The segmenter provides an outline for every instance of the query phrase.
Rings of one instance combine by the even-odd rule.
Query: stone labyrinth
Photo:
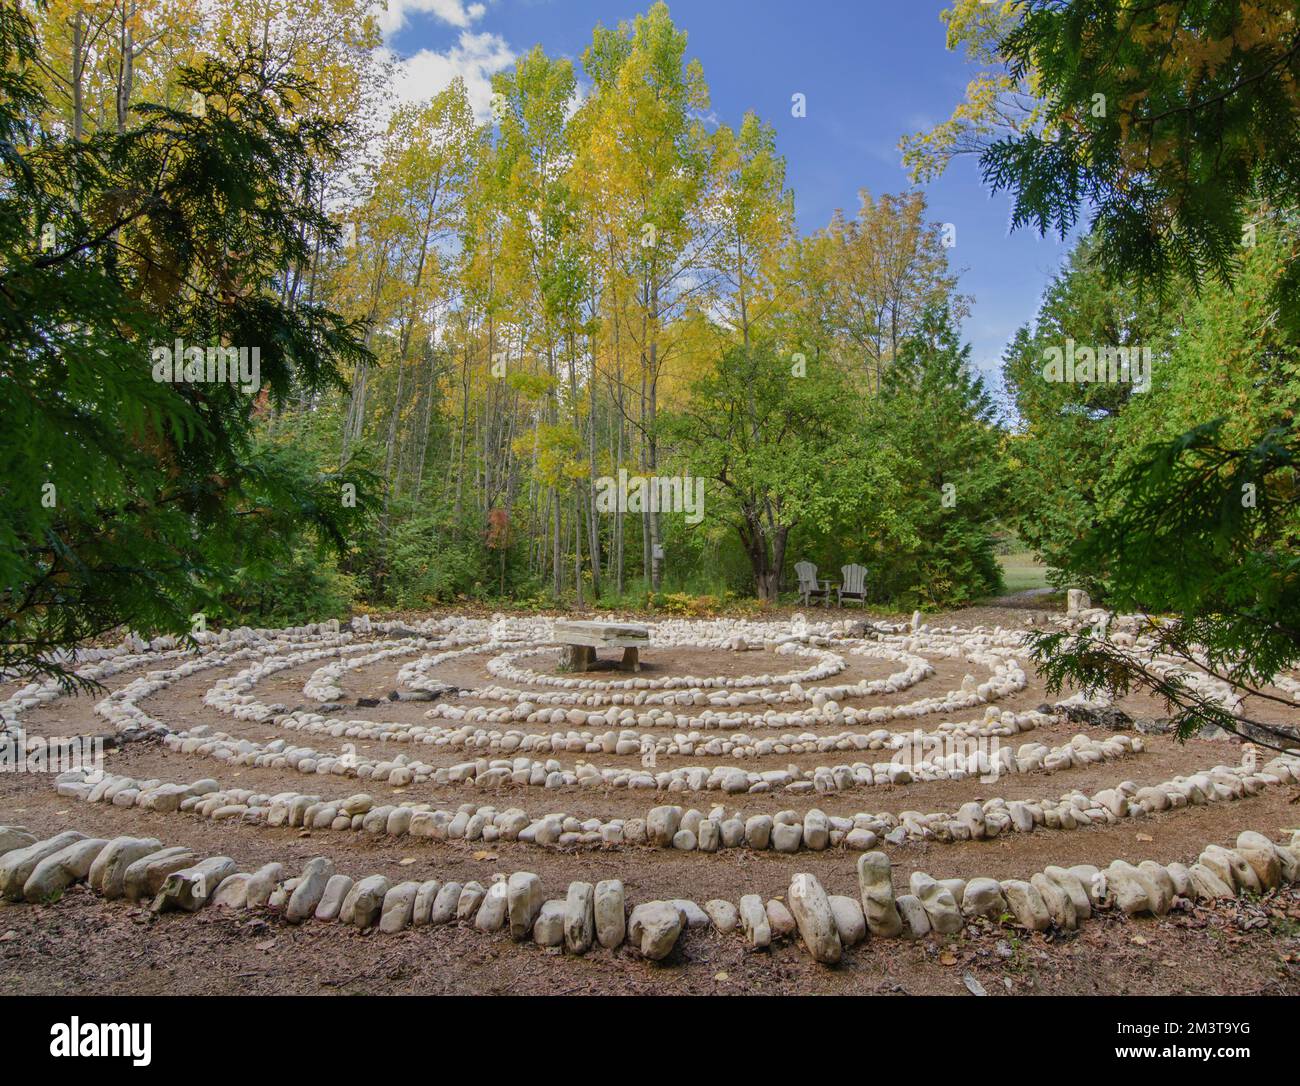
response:
[[[1068,722],[1081,697],[1046,705],[1019,629],[804,620],[663,621],[652,624],[640,671],[561,672],[550,619],[439,618],[415,625],[359,619],[278,630],[239,629],[199,635],[197,652],[168,638],[79,651],[72,662],[83,677],[104,684],[98,699],[66,698],[54,684],[0,687],[0,717],[9,741],[54,755],[77,736],[109,736],[104,770],[69,768],[18,794],[0,782],[0,893],[7,902],[50,905],[76,883],[106,898],[146,902],[157,912],[263,908],[287,923],[332,923],[388,933],[452,923],[571,955],[627,948],[651,960],[682,961],[691,930],[704,927],[761,949],[788,939],[823,964],[871,951],[877,940],[946,936],[974,923],[1072,930],[1100,911],[1158,915],[1300,879],[1285,803],[1300,780],[1300,751],[1277,754],[1222,738],[1176,743],[1156,727],[1122,732]],[[1114,643],[1150,655],[1135,618],[1117,617],[1108,626]],[[1189,681],[1230,707],[1238,695],[1202,672]],[[1280,675],[1274,693],[1294,706],[1300,683]],[[1074,611],[1053,621],[1091,624],[1096,614]]]

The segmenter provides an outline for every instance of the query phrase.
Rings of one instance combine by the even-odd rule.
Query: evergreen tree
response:
[[[1243,261],[1263,233],[1288,230],[1300,197],[1300,35],[1292,0],[1163,2],[1135,6],[1114,0],[1030,1],[1023,20],[999,45],[1018,72],[1035,71],[1044,102],[1043,125],[989,147],[982,156],[987,179],[1014,195],[1013,223],[1064,231],[1091,207],[1101,265],[1113,279],[1160,291],[1246,284]],[[1066,571],[1104,584],[1107,604],[1117,609],[1163,608],[1174,614],[1151,628],[1156,650],[1195,661],[1244,692],[1276,699],[1263,688],[1276,672],[1299,661],[1300,507],[1295,496],[1300,437],[1293,370],[1288,363],[1300,338],[1300,259],[1289,245],[1269,291],[1246,328],[1223,318],[1192,326],[1190,339],[1215,343],[1212,366],[1247,366],[1253,378],[1235,405],[1214,393],[1180,415],[1185,431],[1137,447],[1099,498],[1100,516],[1069,552]],[[1184,736],[1207,721],[1275,745],[1294,745],[1295,735],[1228,712],[1174,676],[1156,674],[1138,656],[1088,633],[1040,637],[1035,651],[1054,688],[1069,680],[1087,691],[1149,689],[1166,699]],[[1249,430],[1234,424],[1242,402],[1251,403]],[[1197,353],[1179,350],[1194,365]]]
[[[929,307],[922,318],[920,332],[904,342],[893,364],[885,372],[880,392],[870,403],[868,433],[880,459],[893,465],[897,486],[897,503],[889,532],[878,546],[873,578],[885,595],[916,603],[960,603],[996,592],[1001,586],[1001,571],[993,550],[998,517],[1006,510],[1007,479],[994,405],[981,377],[970,366],[970,345],[961,345],[946,307]]]
[[[1052,578],[1100,591],[1089,571],[1062,572],[1069,550],[1093,522],[1097,508],[1097,488],[1113,456],[1114,431],[1122,412],[1146,396],[1131,382],[1045,380],[1044,370],[1051,353],[1082,346],[1096,355],[1107,348],[1150,349],[1153,366],[1158,370],[1166,356],[1173,327],[1172,306],[1124,284],[1110,282],[1096,265],[1096,242],[1086,235],[1068,256],[1066,264],[1047,289],[1034,324],[1019,329],[1004,355],[1003,374],[1005,390],[1016,415],[1018,433],[1010,443],[1015,495],[1012,517],[1017,535],[1049,565]]]
[[[365,355],[356,327],[319,303],[287,303],[279,276],[308,257],[308,238],[337,239],[337,229],[318,211],[315,162],[328,159],[339,131],[331,122],[285,120],[290,98],[311,94],[301,78],[279,75],[252,53],[186,70],[180,76],[187,108],[140,104],[137,122],[124,130],[102,129],[81,140],[41,124],[48,109],[32,66],[38,46],[30,20],[16,5],[0,6],[0,522],[0,669],[72,679],[51,652],[124,625],[143,631],[188,632],[195,612],[217,616],[223,590],[259,561],[267,572],[309,532],[339,547],[370,501],[366,477],[319,477],[278,447],[257,440],[256,416],[341,383],[339,366]],[[237,380],[211,380],[207,365],[217,347],[246,351]],[[182,348],[181,371],[161,364]],[[358,500],[349,502],[343,483],[355,485]]]

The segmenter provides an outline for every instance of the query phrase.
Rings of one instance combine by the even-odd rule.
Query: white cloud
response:
[[[478,120],[483,123],[491,118],[491,76],[515,63],[516,55],[501,35],[462,30],[457,43],[445,52],[422,49],[408,57],[397,59],[393,89],[398,100],[404,102],[425,101],[446,87],[458,75],[464,80],[470,103]]]
[[[403,28],[409,21],[408,16],[413,13],[431,14],[436,18],[454,27],[466,29],[485,14],[486,6],[482,2],[467,3],[463,0],[388,0],[387,11],[378,17],[380,27],[386,37]]]
[[[583,78],[580,71],[575,71],[575,84],[574,93],[566,106],[565,113],[565,123],[570,122],[590,95],[594,87]]]

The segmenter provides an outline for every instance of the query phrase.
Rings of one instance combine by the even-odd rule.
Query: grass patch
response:
[[[1007,592],[1012,593],[1037,588],[1050,587],[1047,578],[1048,567],[1036,560],[1032,552],[1024,551],[1010,554],[998,556]]]

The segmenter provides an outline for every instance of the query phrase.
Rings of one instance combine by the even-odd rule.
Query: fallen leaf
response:
[[[255,944],[256,949],[263,951],[267,951],[275,946],[275,939],[268,939]]]
[[[1144,936],[1138,935],[1133,935],[1130,940],[1131,943],[1139,945],[1145,945],[1149,942]]]
[[[473,855],[473,859],[480,861],[494,861],[499,858],[497,854],[484,850],[478,850]]]
[[[714,979],[718,981],[725,981],[729,979],[729,974],[725,971],[720,971],[714,975]]]
[[[945,950],[940,954],[939,961],[946,966],[954,966],[957,962],[956,955],[950,950]]]
[[[407,857],[400,860],[399,863],[402,866],[408,866],[413,864],[416,862],[416,858],[412,857]]]
[[[1140,842],[1149,843],[1153,841],[1153,837],[1149,835],[1141,833],[1136,834],[1136,840]]]
[[[980,996],[987,996],[987,991],[977,978],[972,973],[967,973],[963,975],[963,980],[966,987],[973,995]]]

